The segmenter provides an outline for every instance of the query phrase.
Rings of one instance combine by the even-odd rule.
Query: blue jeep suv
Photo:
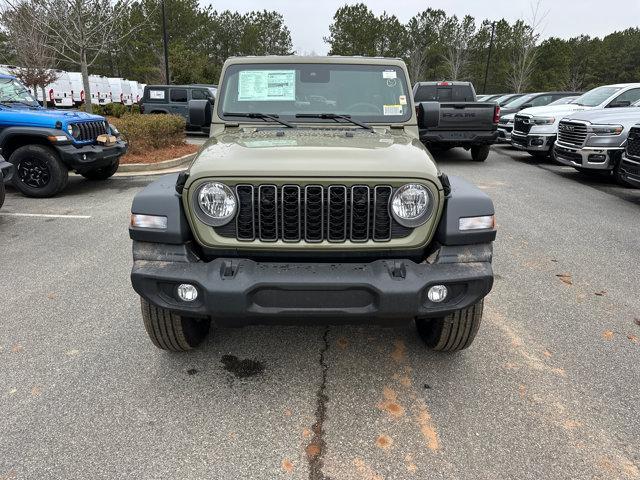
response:
[[[42,108],[22,83],[12,76],[0,75],[0,154],[14,166],[13,173],[3,179],[10,182],[26,196],[39,197],[52,197],[67,185],[69,170],[73,171],[91,180],[103,180],[112,176],[118,168],[120,157],[126,152],[127,144],[119,138],[119,132],[102,117],[78,111],[62,111]]]

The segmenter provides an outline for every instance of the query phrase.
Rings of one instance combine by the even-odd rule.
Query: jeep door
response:
[[[185,88],[170,88],[169,95],[169,105],[170,113],[180,115],[188,121],[188,90]]]

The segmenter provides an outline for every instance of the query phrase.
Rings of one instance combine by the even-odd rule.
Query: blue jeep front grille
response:
[[[94,141],[99,135],[107,133],[105,123],[104,121],[93,121],[89,122],[76,123],[78,127],[80,132],[76,139],[78,141]]]

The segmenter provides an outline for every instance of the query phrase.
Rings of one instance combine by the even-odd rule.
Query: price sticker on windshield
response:
[[[397,74],[395,70],[386,70],[382,72],[383,78],[384,79],[395,79],[397,78]]]
[[[295,70],[246,70],[239,72],[238,93],[238,101],[295,101]]]
[[[403,113],[403,106],[401,105],[384,105],[383,108],[383,114],[386,116],[393,116],[402,115]]]

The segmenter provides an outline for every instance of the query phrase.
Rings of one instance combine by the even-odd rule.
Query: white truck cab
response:
[[[551,152],[557,136],[559,123],[561,119],[575,112],[583,110],[626,107],[631,105],[640,99],[640,83],[627,83],[602,86],[593,89],[578,97],[571,104],[535,107],[525,109],[517,113],[514,118],[514,124],[511,136],[511,144],[516,148],[527,151],[535,156],[548,156]]]

